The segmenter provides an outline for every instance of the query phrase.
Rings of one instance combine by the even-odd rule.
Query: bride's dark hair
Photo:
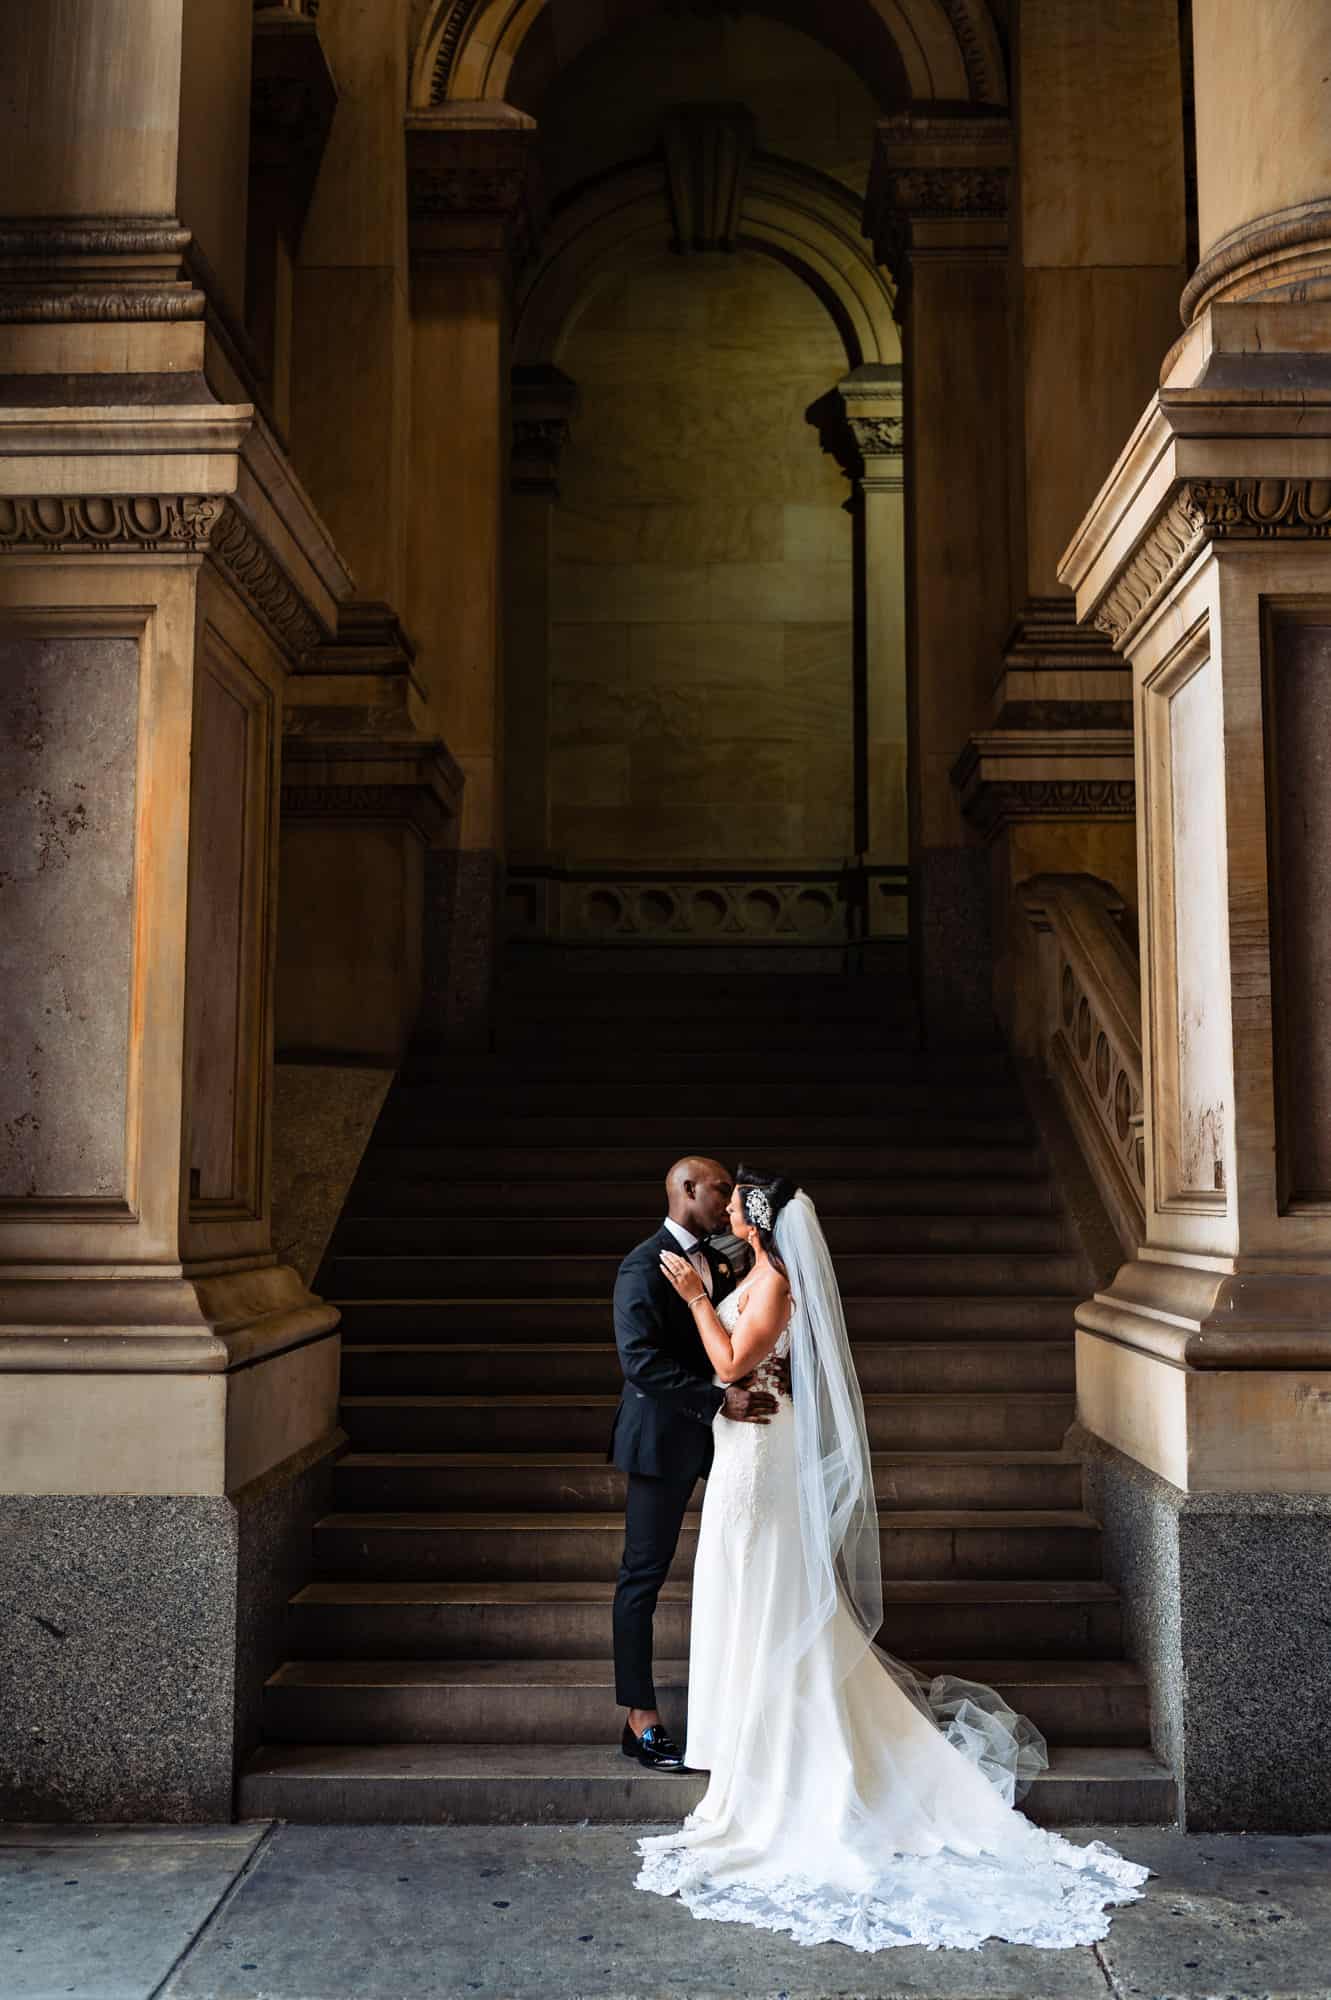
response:
[[[798,1191],[797,1184],[787,1176],[765,1174],[741,1164],[735,1177],[745,1218],[758,1232],[760,1246],[783,1277],[787,1275],[784,1265],[774,1246],[774,1230],[780,1211]],[[750,1206],[750,1198],[755,1192],[765,1198],[765,1203],[756,1204],[760,1213],[755,1215]],[[764,1214],[769,1218],[765,1221],[761,1219]]]

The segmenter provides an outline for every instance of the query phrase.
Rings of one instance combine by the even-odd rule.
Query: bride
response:
[[[987,1937],[1051,1949],[1090,1943],[1108,1933],[1107,1906],[1136,1900],[1148,1872],[1097,1841],[1082,1847],[1035,1826],[1014,1808],[1015,1796],[1047,1763],[1043,1739],[990,1689],[942,1676],[929,1686],[872,1644],[883,1616],[878,1522],[864,1414],[830,1255],[811,1200],[786,1180],[741,1171],[730,1205],[730,1226],[756,1253],[752,1274],[714,1310],[697,1272],[683,1257],[662,1253],[664,1274],[691,1309],[720,1385],[757,1371],[757,1385],[779,1394],[782,1358],[789,1356],[792,1390],[770,1424],[717,1423],[695,1566],[686,1763],[711,1773],[705,1798],[676,1833],[642,1840],[639,1888],[679,1896],[695,1915],[789,1932],[804,1945],[838,1941],[865,1952],[898,1945],[976,1949]]]

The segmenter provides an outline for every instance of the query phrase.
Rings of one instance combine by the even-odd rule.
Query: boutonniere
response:
[[[720,1261],[719,1266],[719,1271],[721,1275],[729,1275],[729,1265],[724,1261]]]

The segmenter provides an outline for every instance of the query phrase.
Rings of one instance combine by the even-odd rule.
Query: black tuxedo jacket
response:
[[[679,1242],[665,1226],[629,1253],[620,1267],[614,1293],[614,1327],[625,1382],[615,1420],[608,1457],[623,1471],[687,1482],[706,1474],[712,1459],[712,1424],[725,1395],[712,1381],[713,1370],[696,1328],[694,1315],[666,1279],[658,1264],[663,1248],[680,1253]],[[733,1261],[702,1245],[713,1279],[712,1304],[718,1304],[736,1285]]]

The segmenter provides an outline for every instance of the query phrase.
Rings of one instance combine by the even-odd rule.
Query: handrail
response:
[[[1134,1253],[1145,1237],[1145,1151],[1143,1133],[1140,972],[1138,958],[1122,926],[1125,902],[1110,885],[1090,875],[1041,875],[1022,884],[1018,894],[1027,917],[1041,939],[1040,1036],[1050,1074],[1126,1255]]]

